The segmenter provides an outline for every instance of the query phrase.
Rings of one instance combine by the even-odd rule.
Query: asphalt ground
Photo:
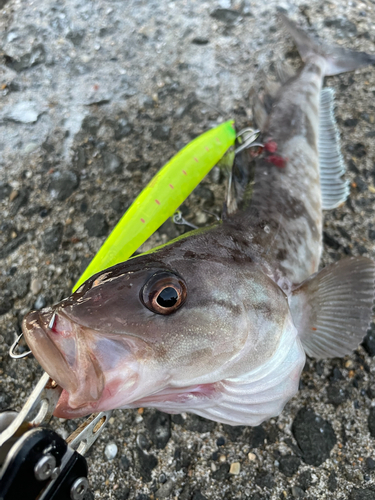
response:
[[[42,372],[35,359],[11,360],[7,352],[24,316],[30,309],[45,307],[65,297],[116,222],[142,188],[171,156],[196,136],[227,119],[235,118],[237,130],[252,123],[250,93],[268,78],[273,81],[280,61],[297,68],[301,63],[290,37],[286,34],[276,16],[276,6],[283,6],[292,18],[327,42],[375,53],[375,4],[370,1],[253,2],[209,1],[55,1],[5,0],[0,1],[0,260],[0,408],[20,408]],[[231,428],[189,415],[170,416],[151,410],[115,411],[107,429],[87,456],[94,498],[109,499],[179,498],[188,500],[249,498],[254,500],[287,498],[368,500],[375,498],[374,480],[375,394],[374,373],[375,325],[364,344],[346,358],[320,362],[308,360],[301,381],[301,390],[288,404],[281,415],[256,428]],[[350,199],[340,207],[325,214],[323,266],[350,254],[375,257],[375,167],[374,124],[375,68],[370,68],[330,78],[325,83],[336,90],[338,124],[351,187]],[[213,217],[204,211],[220,214],[224,196],[224,177],[216,168],[181,207],[185,218],[199,227],[210,223]],[[147,250],[176,236],[185,229],[168,222],[142,247]],[[78,423],[58,420],[53,424],[65,438]]]

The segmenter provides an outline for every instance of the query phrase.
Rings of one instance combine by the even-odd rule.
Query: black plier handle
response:
[[[62,391],[60,387],[45,373],[41,378],[26,402],[20,413],[9,411],[0,414],[0,500],[82,500],[87,497],[89,485],[87,477],[88,469],[84,455],[100,435],[111,415],[111,411],[92,414],[66,441],[51,429],[44,427],[50,420]]]

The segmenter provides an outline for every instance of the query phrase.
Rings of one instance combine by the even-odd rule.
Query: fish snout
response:
[[[75,408],[100,399],[104,386],[104,376],[99,364],[89,349],[87,336],[80,326],[70,321],[58,308],[47,308],[40,311],[32,311],[23,320],[22,328],[26,341],[37,360],[43,368],[69,395],[69,403],[71,407]]]

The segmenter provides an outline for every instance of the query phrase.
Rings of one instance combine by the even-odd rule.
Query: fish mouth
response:
[[[69,406],[75,409],[91,403],[92,404],[99,400],[103,392],[104,386],[104,374],[98,362],[87,347],[87,335],[83,333],[80,326],[72,322],[60,311],[49,308],[38,311],[32,311],[23,319],[22,328],[25,339],[33,354],[42,367],[58,385],[62,387],[69,395]]]

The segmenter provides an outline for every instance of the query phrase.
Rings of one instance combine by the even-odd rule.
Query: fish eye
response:
[[[183,279],[179,276],[170,272],[162,271],[156,273],[146,282],[141,291],[140,297],[144,305],[151,311],[158,314],[168,315],[176,311],[185,301],[187,293],[186,285]]]

